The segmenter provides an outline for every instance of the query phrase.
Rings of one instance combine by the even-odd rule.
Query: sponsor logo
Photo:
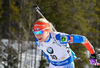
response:
[[[66,58],[64,57],[61,58],[62,60]]]
[[[52,47],[48,47],[47,50],[48,53],[53,54],[53,52],[54,52]]]
[[[65,42],[66,41],[66,37],[61,37],[61,42]]]
[[[44,25],[35,24],[34,26],[36,27],[37,26],[46,26]]]

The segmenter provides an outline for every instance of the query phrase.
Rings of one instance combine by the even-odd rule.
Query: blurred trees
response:
[[[23,50],[23,42],[26,41],[29,43],[30,39],[32,42],[35,39],[33,34],[32,29],[34,22],[40,17],[35,11],[34,12],[32,7],[35,5],[38,5],[40,8],[43,14],[47,19],[48,20],[53,23],[53,24],[57,30],[57,31],[62,32],[64,32],[70,34],[78,34],[86,36],[93,45],[96,49],[96,47],[100,47],[100,27],[99,28],[100,24],[100,1],[98,0],[63,0],[28,0],[0,0],[0,40],[1,38],[3,39],[5,38],[11,40],[18,40],[19,45],[18,48],[18,54],[20,59],[20,65],[21,67],[21,62],[22,56],[20,55],[19,54],[22,54]],[[84,65],[88,63],[88,62],[85,56],[84,55],[84,51],[88,50],[81,44],[71,44],[72,51],[73,50],[76,54],[76,56],[81,57],[83,61],[75,61],[76,65],[76,68],[84,68]],[[37,52],[37,47],[35,47],[35,56]],[[27,45],[27,49],[24,51],[27,51],[29,48],[29,44],[28,44]],[[27,54],[26,52],[26,57],[25,56],[26,61],[23,63],[26,63],[27,59],[26,60]],[[10,42],[9,45],[11,44]],[[36,61],[35,59],[34,61]]]
[[[2,8],[3,6],[2,10],[4,10],[4,11],[1,16],[2,16],[0,19],[2,23],[1,30],[2,28],[1,32],[2,30],[1,34],[2,32],[1,36],[2,34],[2,39],[6,39],[5,38],[9,40],[8,45],[7,49],[8,48],[11,47],[11,40],[13,41],[12,44],[16,39],[18,42],[18,53],[16,50],[17,56],[18,59],[16,60],[18,61],[17,65],[21,68],[22,66],[25,67],[26,67],[26,63],[27,59],[26,60],[27,57],[27,51],[30,47],[29,46],[29,41],[33,41],[34,40],[33,36],[34,37],[32,30],[32,26],[35,18],[33,20],[33,11],[31,10],[33,10],[32,6],[33,8],[33,4],[32,0],[18,0],[20,1],[16,0],[12,0],[14,1],[10,0],[6,1],[7,0],[3,0],[2,3]],[[22,54],[25,50],[26,52],[24,59],[25,59],[24,61],[24,64],[22,64]],[[25,49],[24,45],[25,47],[24,43],[27,43],[27,47]],[[12,51],[13,54],[16,52]],[[10,53],[8,50],[8,54]],[[12,54],[8,55],[11,56],[11,55]],[[35,45],[30,45],[33,46]],[[9,67],[9,64],[8,65]]]
[[[1,26],[2,22],[0,22],[0,46],[1,44],[0,49],[0,64],[2,61],[2,45],[1,41],[2,37],[1,32]],[[2,0],[0,0],[0,19],[1,21],[2,13],[3,13],[2,6]]]

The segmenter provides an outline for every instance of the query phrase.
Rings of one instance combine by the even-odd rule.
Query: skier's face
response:
[[[49,32],[47,31],[42,31],[44,32],[40,34],[36,34],[34,33],[36,38],[37,38],[39,42],[43,42],[47,40],[49,36]]]

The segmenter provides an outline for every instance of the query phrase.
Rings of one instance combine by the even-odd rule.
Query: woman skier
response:
[[[33,31],[36,38],[35,42],[40,49],[42,49],[43,52],[46,57],[50,63],[49,66],[49,68],[75,68],[73,59],[73,55],[71,50],[69,44],[74,43],[81,43],[87,48],[91,55],[90,58],[90,64],[97,65],[96,55],[92,45],[91,44],[85,36],[77,35],[73,35],[75,34],[70,35],[68,34],[55,31],[55,30],[51,23],[47,20],[43,18],[38,19],[36,22],[35,22]]]

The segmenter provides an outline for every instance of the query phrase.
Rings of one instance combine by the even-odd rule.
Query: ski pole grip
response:
[[[41,9],[37,6],[33,6],[33,9],[38,10],[39,10]]]

